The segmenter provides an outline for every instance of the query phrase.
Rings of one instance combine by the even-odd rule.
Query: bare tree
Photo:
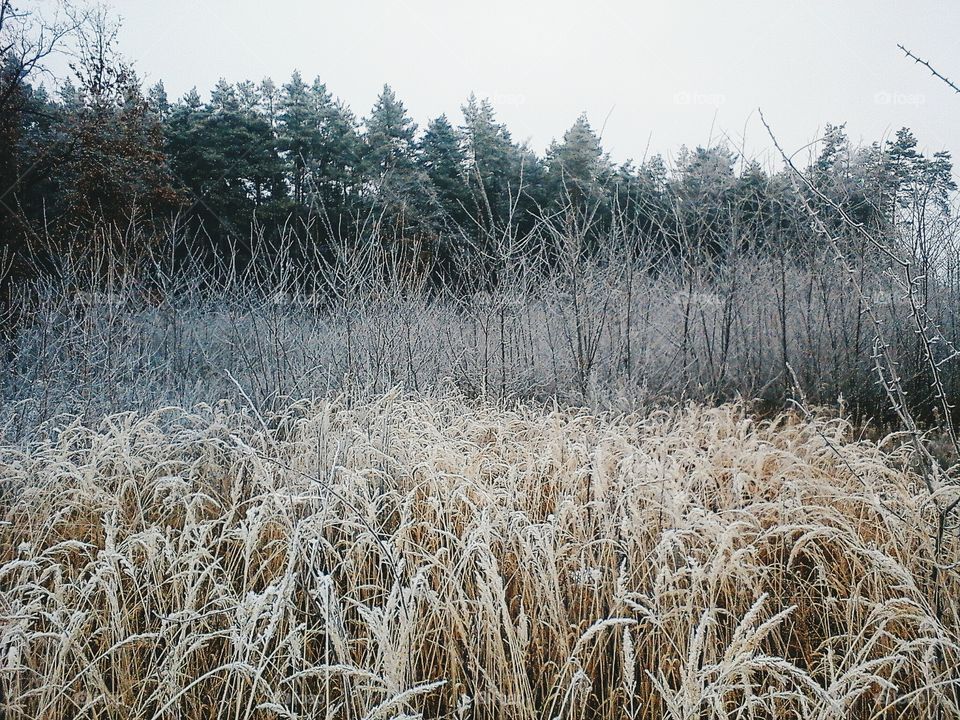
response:
[[[63,46],[67,37],[81,25],[88,13],[69,1],[60,3],[59,8],[52,16],[46,16],[36,10],[26,10],[14,5],[13,0],[0,0],[0,120],[19,110],[21,91],[30,76],[46,71],[45,61]]]

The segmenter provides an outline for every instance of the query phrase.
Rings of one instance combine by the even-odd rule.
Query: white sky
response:
[[[111,0],[124,19],[120,48],[150,85],[161,78],[173,100],[195,85],[204,96],[221,76],[232,82],[271,76],[280,85],[298,68],[308,81],[317,75],[360,116],[367,114],[384,82],[391,84],[419,124],[443,112],[458,122],[459,108],[471,90],[489,98],[518,141],[526,139],[540,152],[585,110],[595,128],[604,127],[603,144],[615,160],[641,159],[648,150],[670,156],[683,144],[694,146],[726,135],[752,157],[768,160],[770,143],[755,111],[760,106],[787,148],[796,150],[815,138],[826,122],[847,122],[851,139],[869,141],[886,137],[905,124],[914,129],[924,149],[960,151],[960,97],[904,56],[895,46],[901,42],[960,84],[960,1],[831,0],[611,1],[577,2],[555,1],[356,0],[329,2],[299,0]]]

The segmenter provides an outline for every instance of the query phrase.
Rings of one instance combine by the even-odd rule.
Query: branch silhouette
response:
[[[953,89],[956,93],[960,94],[960,88],[948,78],[941,74],[925,60],[914,54],[904,46],[902,44],[898,44],[898,48],[905,53],[908,58],[912,59],[917,63],[924,65],[932,74]]]

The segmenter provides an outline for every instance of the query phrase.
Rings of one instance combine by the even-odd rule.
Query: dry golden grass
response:
[[[752,421],[741,406],[675,409],[643,417],[604,417],[572,411],[500,410],[454,400],[406,400],[392,395],[356,408],[335,401],[297,404],[276,417],[261,418],[225,407],[108,417],[98,428],[64,425],[26,452],[7,449],[0,458],[4,512],[0,533],[0,678],[5,718],[394,718],[416,716],[462,718],[956,718],[960,656],[960,546],[953,531],[935,559],[935,507],[920,478],[910,471],[908,451],[850,440],[850,429],[840,420],[809,422],[786,416],[770,422]]]

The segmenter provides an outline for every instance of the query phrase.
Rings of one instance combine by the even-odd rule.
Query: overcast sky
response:
[[[869,141],[886,137],[905,124],[914,129],[925,149],[960,151],[960,97],[898,51],[898,41],[927,59],[943,73],[960,81],[960,3],[953,0],[898,2],[891,0],[752,0],[641,2],[492,1],[463,3],[452,0],[350,0],[344,3],[297,0],[112,0],[124,20],[120,48],[149,84],[162,78],[172,99],[196,86],[204,96],[221,76],[232,82],[270,76],[280,84],[297,68],[309,80],[318,76],[360,116],[367,114],[384,82],[391,84],[419,124],[442,112],[459,121],[461,104],[471,91],[489,98],[518,141],[526,139],[540,152],[585,110],[614,160],[640,159],[648,152],[674,153],[683,143],[693,147],[726,136],[735,148],[744,146],[748,155],[765,161],[770,144],[755,110],[761,108],[786,146],[794,151],[815,138],[826,122],[846,122],[852,139]]]

